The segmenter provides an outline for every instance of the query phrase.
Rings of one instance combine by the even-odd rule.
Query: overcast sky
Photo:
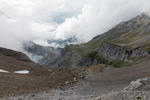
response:
[[[95,36],[103,33],[113,27],[120,22],[128,20],[134,17],[143,12],[148,13],[149,15],[150,9],[150,0],[0,0],[0,46],[17,50],[20,50],[21,45],[23,41],[37,40],[41,41],[45,41],[49,39],[65,39],[74,36],[76,36],[79,41],[80,42],[84,42],[88,41],[94,37]]]

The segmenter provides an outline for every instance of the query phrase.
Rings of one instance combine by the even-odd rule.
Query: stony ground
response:
[[[140,79],[139,79],[135,81],[133,81],[126,87],[121,91],[119,92],[113,92],[106,95],[104,95],[100,97],[99,96],[99,100],[150,100],[150,78],[148,77]]]
[[[60,88],[54,89],[50,91],[46,92],[43,93],[43,92],[36,94],[30,94],[17,97],[9,98],[5,100],[137,100],[137,97],[142,98],[142,100],[150,100],[149,98],[150,88],[150,81],[148,82],[143,82],[141,83],[145,85],[137,84],[136,85],[137,82],[131,82],[136,80],[139,79],[137,78],[150,77],[150,72],[149,68],[150,61],[146,60],[143,61],[131,67],[116,68],[108,67],[104,67],[104,65],[94,66],[94,69],[92,68],[87,69],[87,73],[86,78],[78,82],[70,87]],[[128,88],[128,90],[124,91],[121,90],[125,90],[124,87]],[[134,87],[133,89],[129,87]],[[122,91],[120,92],[115,92],[117,91]],[[128,85],[130,86],[128,87],[127,87]],[[143,88],[140,87],[143,86]]]

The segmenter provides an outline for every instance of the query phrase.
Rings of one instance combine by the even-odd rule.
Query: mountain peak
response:
[[[129,45],[133,47],[137,47],[145,45],[148,45],[149,42],[148,42],[150,38],[150,16],[144,13],[141,14],[135,17],[128,21],[124,22],[121,23],[116,26],[107,32],[96,37],[89,42],[91,42],[96,43],[100,41],[104,41],[106,42],[110,41],[114,43],[116,43],[122,45],[129,46]]]
[[[126,22],[132,24],[137,25],[145,25],[143,26],[150,24],[150,16],[148,14],[144,13],[141,14],[134,18],[129,21]]]
[[[138,15],[138,17],[145,18],[150,18],[150,16],[148,14],[144,13],[140,14],[142,15]]]

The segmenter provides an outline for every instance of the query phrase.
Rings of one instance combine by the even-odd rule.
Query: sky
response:
[[[46,41],[53,39],[53,40],[58,39],[67,39],[71,37],[75,37],[78,39],[78,43],[86,42],[90,40],[94,37],[107,31],[113,27],[121,22],[128,20],[144,12],[148,14],[150,13],[150,0],[0,0],[0,47],[3,47],[21,51],[22,43],[25,41],[40,41],[39,43],[47,44]]]

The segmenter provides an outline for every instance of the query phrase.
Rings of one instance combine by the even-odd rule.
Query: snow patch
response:
[[[0,69],[0,72],[3,73],[10,73],[10,72],[6,70]]]
[[[26,70],[21,70],[19,71],[14,71],[14,73],[19,74],[29,74],[30,71]]]

